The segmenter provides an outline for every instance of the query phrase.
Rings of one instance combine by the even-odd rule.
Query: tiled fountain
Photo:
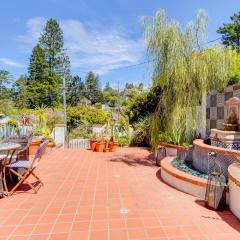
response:
[[[168,156],[163,159],[161,163],[161,178],[170,185],[182,191],[203,199],[205,199],[208,175],[208,161],[209,153],[213,151],[216,152],[214,161],[216,162],[226,179],[229,179],[229,191],[225,192],[227,196],[227,201],[233,213],[240,218],[240,207],[239,203],[240,191],[240,172],[239,168],[235,163],[240,153],[240,129],[239,125],[240,115],[240,99],[236,96],[230,98],[228,93],[222,99],[227,98],[226,102],[221,102],[221,106],[216,105],[216,101],[210,104],[210,107],[207,108],[207,120],[216,124],[210,131],[210,139],[205,140],[199,139],[194,140],[193,147],[188,148],[180,148],[175,146],[176,152],[175,156]],[[217,95],[211,99],[218,99]],[[219,119],[223,120],[219,125]],[[183,154],[181,153],[185,150],[187,153]],[[217,112],[216,116],[212,113]],[[209,109],[212,114],[209,115]],[[189,156],[187,158],[183,156]]]
[[[240,149],[240,133],[239,129],[240,109],[240,99],[237,97],[233,97],[231,98],[225,102],[226,112],[226,120],[223,124],[222,122],[222,127],[219,129],[211,129],[211,145],[224,148],[238,150]]]

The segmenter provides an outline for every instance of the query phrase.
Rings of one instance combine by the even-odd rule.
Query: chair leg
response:
[[[35,195],[37,192],[36,188],[34,188],[34,186],[26,180],[23,181],[34,191]]]
[[[21,180],[16,184],[12,190],[11,189],[10,195],[12,195],[17,188],[23,183],[25,182],[34,192],[35,193],[37,193],[36,187],[35,189],[34,186],[26,180],[29,176],[30,175],[32,174],[32,171],[27,171],[23,176],[19,174],[19,173],[12,169],[10,169],[11,172],[18,176]]]
[[[12,188],[9,194],[11,196],[14,192],[24,181],[23,177],[13,188],[13,190]]]
[[[12,188],[9,194],[11,196],[18,187],[24,182],[25,178],[28,178],[26,177],[30,174],[28,172],[24,175],[23,176],[19,174],[19,173],[12,169],[10,169],[10,172],[16,175],[20,178],[19,182]]]
[[[45,185],[43,183],[37,175],[33,172],[30,173],[39,181],[42,186]]]
[[[6,195],[9,196],[9,193],[8,188],[6,182],[6,167],[4,167],[3,170],[3,182]]]
[[[14,182],[13,177],[10,171],[9,170],[9,175],[11,183],[14,184],[15,184],[15,180]]]

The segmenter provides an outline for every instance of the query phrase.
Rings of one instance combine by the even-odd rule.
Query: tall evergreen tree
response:
[[[28,70],[29,75],[28,84],[27,82],[29,89],[29,107],[32,108],[38,107],[42,105],[50,106],[49,105],[49,73],[49,66],[46,60],[45,55],[45,51],[41,48],[42,47],[38,44],[33,50],[32,54],[30,58],[30,62]]]
[[[60,57],[60,55],[63,51],[64,42],[63,39],[63,33],[59,25],[56,20],[51,18],[52,19],[48,20],[42,34],[41,35],[39,41],[40,45],[44,50],[46,55],[46,59],[48,63],[49,67],[49,74],[50,76],[54,76],[59,70],[61,62]]]
[[[15,105],[19,108],[27,108],[29,107],[29,103],[30,97],[29,99],[29,94],[33,89],[31,88],[30,90],[29,81],[29,80],[27,76],[22,75],[17,79],[13,85],[14,99]]]
[[[104,104],[106,104],[111,107],[114,107],[115,106],[117,101],[118,95],[117,91],[115,90],[111,87],[109,82],[108,81],[105,87],[104,87],[102,95],[103,95],[103,100]]]
[[[85,92],[85,87],[84,83],[79,76],[74,76],[69,79],[67,83],[67,104],[71,105],[72,106],[76,106],[84,96]]]
[[[230,46],[238,51],[239,54],[240,50],[240,12],[237,13],[230,17],[230,19],[232,22],[227,24],[225,23],[224,22],[223,26],[218,29],[217,32],[218,33],[222,34],[222,41],[225,46]]]
[[[61,95],[60,87],[61,83],[61,77],[63,73],[63,64],[62,59],[69,61],[68,57],[63,58],[61,57],[64,51],[63,47],[64,45],[63,34],[61,29],[59,25],[56,20],[51,18],[47,23],[40,37],[39,42],[41,47],[45,52],[45,58],[48,65],[48,82],[47,86],[48,90],[48,106],[56,106],[60,103]],[[69,62],[65,65],[69,65]]]
[[[92,72],[89,72],[86,77],[85,85],[86,87],[86,95],[85,95],[88,100],[90,100],[91,104],[93,104],[98,103],[102,101],[102,93],[99,82],[99,77]]]
[[[11,83],[13,79],[12,75],[7,71],[5,70],[0,70],[0,99],[6,99],[10,97],[10,89],[8,87],[10,83],[11,85]]]

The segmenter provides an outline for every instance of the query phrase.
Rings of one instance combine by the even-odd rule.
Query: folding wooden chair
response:
[[[42,186],[44,184],[34,172],[38,165],[49,141],[45,140],[39,147],[36,151],[34,158],[32,161],[17,161],[4,166],[3,173],[3,175],[4,185],[7,196],[11,196],[14,192],[21,184],[25,183],[35,192],[33,193],[37,193],[37,189],[29,182],[27,181],[28,177],[32,175]],[[19,178],[19,182],[12,188],[10,192],[8,192],[8,188],[7,188],[5,172],[6,168],[8,168],[10,172],[17,176]],[[22,175],[18,173],[17,169],[24,169],[26,172]]]

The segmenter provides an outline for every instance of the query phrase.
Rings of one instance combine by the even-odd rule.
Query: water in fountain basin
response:
[[[201,172],[195,169],[194,168],[191,163],[192,162],[188,162],[180,159],[178,159],[177,158],[172,161],[172,166],[186,173],[190,174],[194,176],[199,177],[206,179],[208,178],[208,175]]]

